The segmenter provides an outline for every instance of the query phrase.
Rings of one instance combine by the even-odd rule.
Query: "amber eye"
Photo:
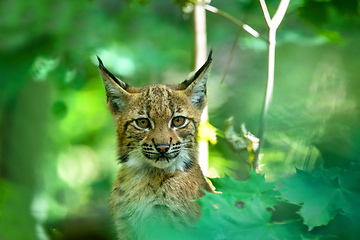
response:
[[[181,116],[177,116],[179,117],[174,117],[172,121],[172,126],[175,127],[180,127],[184,125],[186,121],[186,118]]]
[[[145,129],[150,127],[150,123],[149,119],[143,118],[142,118],[135,120],[135,121],[138,127]]]

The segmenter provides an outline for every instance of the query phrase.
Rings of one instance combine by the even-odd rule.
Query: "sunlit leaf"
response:
[[[205,122],[200,124],[199,129],[199,139],[202,140],[208,141],[213,144],[215,144],[217,143],[217,139],[216,134],[217,134],[216,130],[218,130],[207,121]]]

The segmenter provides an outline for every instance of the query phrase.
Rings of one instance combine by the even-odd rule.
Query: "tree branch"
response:
[[[259,0],[267,23],[269,27],[269,42],[268,65],[268,77],[266,90],[264,103],[260,122],[259,139],[259,146],[256,152],[255,157],[253,164],[254,171],[258,168],[258,166],[260,151],[263,145],[264,139],[267,123],[267,116],[268,110],[270,106],[273,94],[274,82],[275,58],[276,33],[276,31],[282,20],[285,14],[289,4],[290,0],[281,0],[278,8],[273,18],[271,19],[266,5],[265,0]]]

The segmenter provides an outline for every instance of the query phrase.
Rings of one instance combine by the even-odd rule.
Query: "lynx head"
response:
[[[116,123],[116,129],[119,151],[119,160],[129,166],[139,169],[148,169],[157,168],[171,171],[184,170],[191,167],[197,160],[197,133],[200,120],[201,114],[206,103],[206,89],[207,73],[212,60],[210,51],[208,59],[202,67],[190,78],[177,85],[152,85],[139,88],[132,87],[117,78],[105,68],[99,57],[99,68],[106,91],[108,107]]]

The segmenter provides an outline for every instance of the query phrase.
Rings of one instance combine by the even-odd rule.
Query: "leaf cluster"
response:
[[[280,179],[275,183],[267,183],[264,176],[251,171],[247,181],[237,181],[228,176],[211,180],[219,193],[208,193],[198,201],[202,208],[202,216],[197,226],[201,239],[312,239],[355,239],[359,232],[356,224],[359,220],[360,212],[357,207],[360,202],[360,188],[358,184],[360,176],[360,165],[355,163],[344,169],[335,167],[326,169],[322,166],[312,172],[303,171],[298,169],[294,175]]]

